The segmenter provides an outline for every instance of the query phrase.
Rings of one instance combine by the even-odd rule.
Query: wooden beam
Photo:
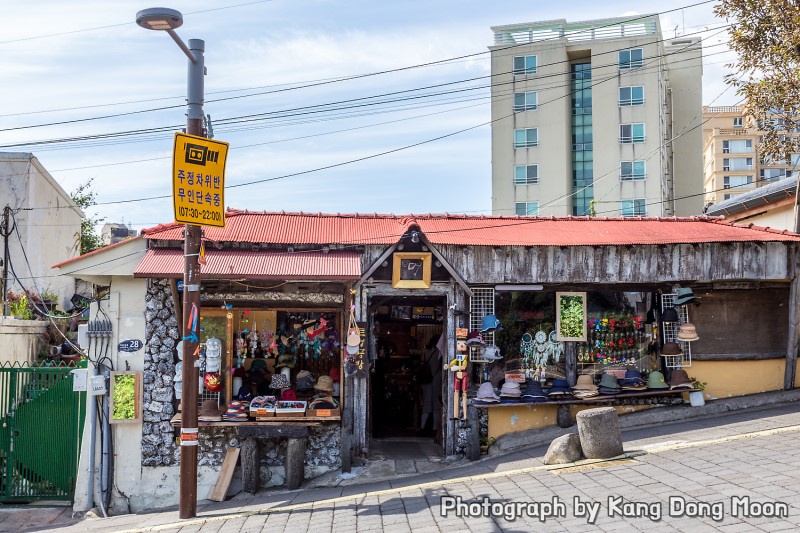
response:
[[[794,388],[798,350],[798,346],[800,342],[800,303],[800,278],[794,277],[791,283],[789,305],[789,326],[784,385],[784,389],[788,390]],[[796,257],[795,253],[789,257]],[[797,276],[796,270],[794,275]]]
[[[781,359],[786,357],[786,352],[769,352],[767,353],[746,353],[732,354],[718,353],[704,354],[692,353],[692,361],[737,361],[760,360]]]

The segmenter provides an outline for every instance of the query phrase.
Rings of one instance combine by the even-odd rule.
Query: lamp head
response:
[[[180,27],[183,23],[183,19],[182,15],[179,11],[167,8],[158,8],[150,8],[139,11],[136,15],[136,23],[143,28],[151,30],[173,30]]]
[[[419,243],[419,236],[417,231],[413,231],[411,234],[411,239],[412,243]]]

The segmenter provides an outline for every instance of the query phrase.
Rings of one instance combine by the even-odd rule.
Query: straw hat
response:
[[[572,387],[575,390],[579,390],[596,391],[598,388],[598,386],[594,384],[592,376],[588,374],[583,374],[578,376],[576,385]]]
[[[690,342],[699,340],[699,337],[697,333],[694,325],[690,323],[686,323],[681,325],[677,334],[677,339],[681,341]]]
[[[314,387],[316,390],[329,393],[333,392],[333,381],[330,376],[321,376]]]

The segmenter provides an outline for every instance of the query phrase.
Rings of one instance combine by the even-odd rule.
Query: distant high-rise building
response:
[[[648,216],[700,214],[702,210],[702,51],[699,37],[663,39],[657,14],[569,23],[565,19],[493,27],[494,45],[490,46],[492,81],[492,203],[493,214],[548,215]]]
[[[761,186],[776,182],[793,176],[794,171],[800,170],[800,155],[794,154],[791,161],[778,160],[761,157],[758,148],[761,132],[755,123],[745,115],[742,106],[705,106],[703,110],[704,124],[703,128],[704,188],[706,205],[719,204]]]
[[[130,237],[133,237],[137,235],[137,230],[129,229],[125,224],[119,223],[105,223],[100,234],[105,245],[115,244]]]

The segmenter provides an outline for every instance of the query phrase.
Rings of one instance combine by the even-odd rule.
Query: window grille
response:
[[[473,294],[470,300],[469,331],[480,331],[483,325],[482,321],[484,316],[495,313],[495,288],[472,288]],[[482,347],[476,347],[472,346],[469,350],[470,361],[478,363],[489,362],[481,358],[482,352]],[[487,345],[494,344],[494,333],[483,333],[484,343]]]
[[[667,368],[673,369],[677,368],[690,367],[692,362],[691,343],[678,340],[677,335],[680,325],[689,322],[688,304],[676,307],[680,323],[662,322],[662,330],[663,342],[675,342],[680,346],[684,356],[662,356],[665,360]],[[677,295],[674,293],[666,293],[661,295],[661,308],[662,312],[670,307],[674,307],[674,302]]]

